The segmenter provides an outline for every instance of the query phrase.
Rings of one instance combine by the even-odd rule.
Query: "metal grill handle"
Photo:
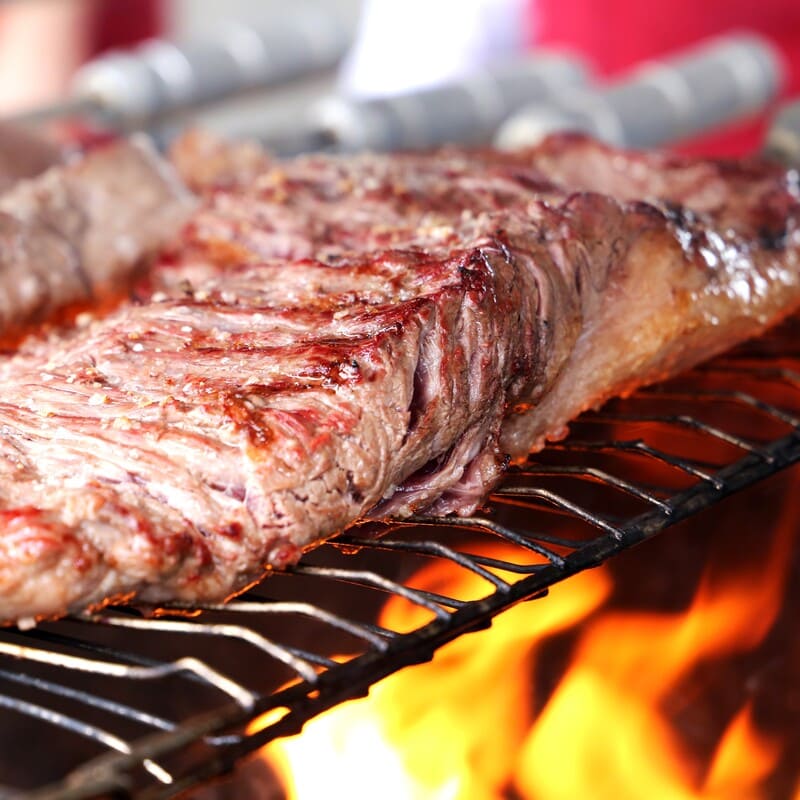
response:
[[[783,78],[783,68],[773,48],[765,41],[755,35],[739,35],[718,39],[673,59],[646,64],[625,80],[600,91],[573,88],[567,89],[551,102],[529,106],[508,120],[499,131],[496,142],[500,147],[511,148],[534,144],[550,133],[563,130],[582,131],[619,147],[645,148],[680,140],[738,118],[750,115],[766,107],[778,94]]]
[[[533,101],[549,101],[560,95],[566,88],[585,84],[589,75],[585,65],[575,58],[556,54],[542,54],[537,57],[493,66],[462,80],[434,88],[387,98],[358,101],[336,96],[328,97],[314,105],[309,114],[310,127],[338,151],[425,149],[448,142],[477,145],[490,141],[498,125],[515,110]]]
[[[112,52],[91,62],[78,71],[71,86],[76,105],[92,106],[118,124],[139,123],[166,115],[177,110],[204,105],[243,91],[276,85],[336,66],[350,44],[351,33],[343,18],[327,5],[319,4],[312,10],[304,5],[288,5],[263,26],[250,26],[240,21],[229,21],[219,26],[211,38],[180,45],[166,40],[152,40],[133,50]]]

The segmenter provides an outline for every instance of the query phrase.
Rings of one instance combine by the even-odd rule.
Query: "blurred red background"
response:
[[[642,61],[662,56],[698,42],[707,37],[728,32],[748,30],[763,34],[775,44],[785,63],[787,79],[783,97],[800,94],[800,0],[644,0],[532,0],[528,6],[528,40],[531,45],[551,45],[566,46],[585,55],[601,76],[614,77]],[[678,149],[687,151],[736,155],[756,149],[763,135],[763,120],[749,122],[687,144]]]
[[[159,0],[94,0],[94,7],[92,17],[92,31],[90,35],[90,56],[108,49],[125,46],[158,34],[163,28],[166,22],[166,16],[163,3]]]

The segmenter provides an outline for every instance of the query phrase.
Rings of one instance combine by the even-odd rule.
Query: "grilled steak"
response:
[[[65,305],[100,301],[123,292],[127,277],[142,259],[171,237],[185,219],[190,207],[189,195],[167,166],[144,141],[117,144],[97,151],[74,164],[53,167],[40,176],[14,185],[0,196],[0,338],[7,340],[29,322],[43,319]]]
[[[307,547],[360,518],[419,512],[470,514],[501,475],[508,454],[517,459],[563,433],[569,420],[587,406],[688,365],[759,331],[800,303],[796,192],[789,175],[765,165],[717,165],[648,156],[626,157],[642,200],[633,200],[626,174],[596,194],[581,166],[623,157],[589,142],[562,138],[522,154],[444,152],[433,156],[308,157],[285,165],[232,151],[195,169],[189,143],[177,162],[203,198],[177,249],[165,254],[134,302],[60,339],[34,340],[1,367],[5,390],[0,407],[0,497],[5,530],[0,539],[0,617],[9,620],[56,614],[110,599],[135,597],[150,602],[220,598],[240,590],[270,567],[287,566]]]

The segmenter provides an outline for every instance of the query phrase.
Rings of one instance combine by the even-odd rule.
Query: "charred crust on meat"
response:
[[[659,203],[666,219],[674,225],[683,228],[688,228],[696,225],[698,220],[696,214],[682,204],[672,201],[664,200]]]
[[[243,486],[239,485],[222,484],[214,482],[209,482],[207,485],[214,491],[219,492],[240,502],[244,501],[246,497],[246,490]]]
[[[216,399],[227,418],[233,422],[237,429],[245,433],[250,443],[258,447],[265,447],[274,440],[274,435],[265,420],[258,413],[253,404],[252,400],[248,400],[248,396],[239,392],[231,392],[218,394]]]
[[[363,375],[358,360],[354,358],[341,361],[332,366],[329,372],[328,380],[335,385],[353,385],[358,383],[363,379]]]
[[[345,474],[346,486],[347,493],[352,501],[357,504],[361,504],[364,500],[364,493],[355,485],[354,478],[354,474],[352,470],[347,470]]]
[[[487,253],[484,248],[478,248],[470,253],[467,258],[466,263],[459,267],[459,275],[461,276],[463,285],[466,291],[475,295],[480,299],[490,290],[493,275],[494,271]]]
[[[758,243],[761,248],[768,251],[778,251],[783,250],[787,247],[788,233],[786,226],[782,226],[776,230],[765,225],[758,228]]]
[[[216,530],[221,536],[232,539],[240,539],[243,534],[243,528],[240,522],[232,522],[221,526]]]

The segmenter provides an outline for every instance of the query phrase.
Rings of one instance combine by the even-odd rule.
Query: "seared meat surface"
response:
[[[65,306],[101,302],[124,294],[128,277],[147,255],[173,237],[191,209],[190,196],[168,165],[143,141],[119,143],[99,150],[74,163],[52,167],[37,177],[16,183],[0,195],[0,340],[8,340],[32,322],[43,320]]]
[[[120,597],[154,601],[221,598],[240,590],[268,569],[292,563],[305,548],[361,518],[430,512],[470,514],[501,476],[505,462],[564,434],[568,422],[583,409],[700,360],[760,330],[800,304],[797,240],[798,201],[792,175],[764,165],[719,165],[649,156],[624,156],[583,140],[561,138],[519,154],[443,152],[436,155],[311,157],[277,165],[255,151],[214,150],[204,141],[187,141],[175,161],[202,198],[177,247],[165,253],[131,303],[57,339],[32,339],[1,367],[5,389],[0,404],[0,504],[5,526],[0,541],[0,618],[8,620],[55,614]],[[627,164],[619,180],[596,186],[596,163]]]

